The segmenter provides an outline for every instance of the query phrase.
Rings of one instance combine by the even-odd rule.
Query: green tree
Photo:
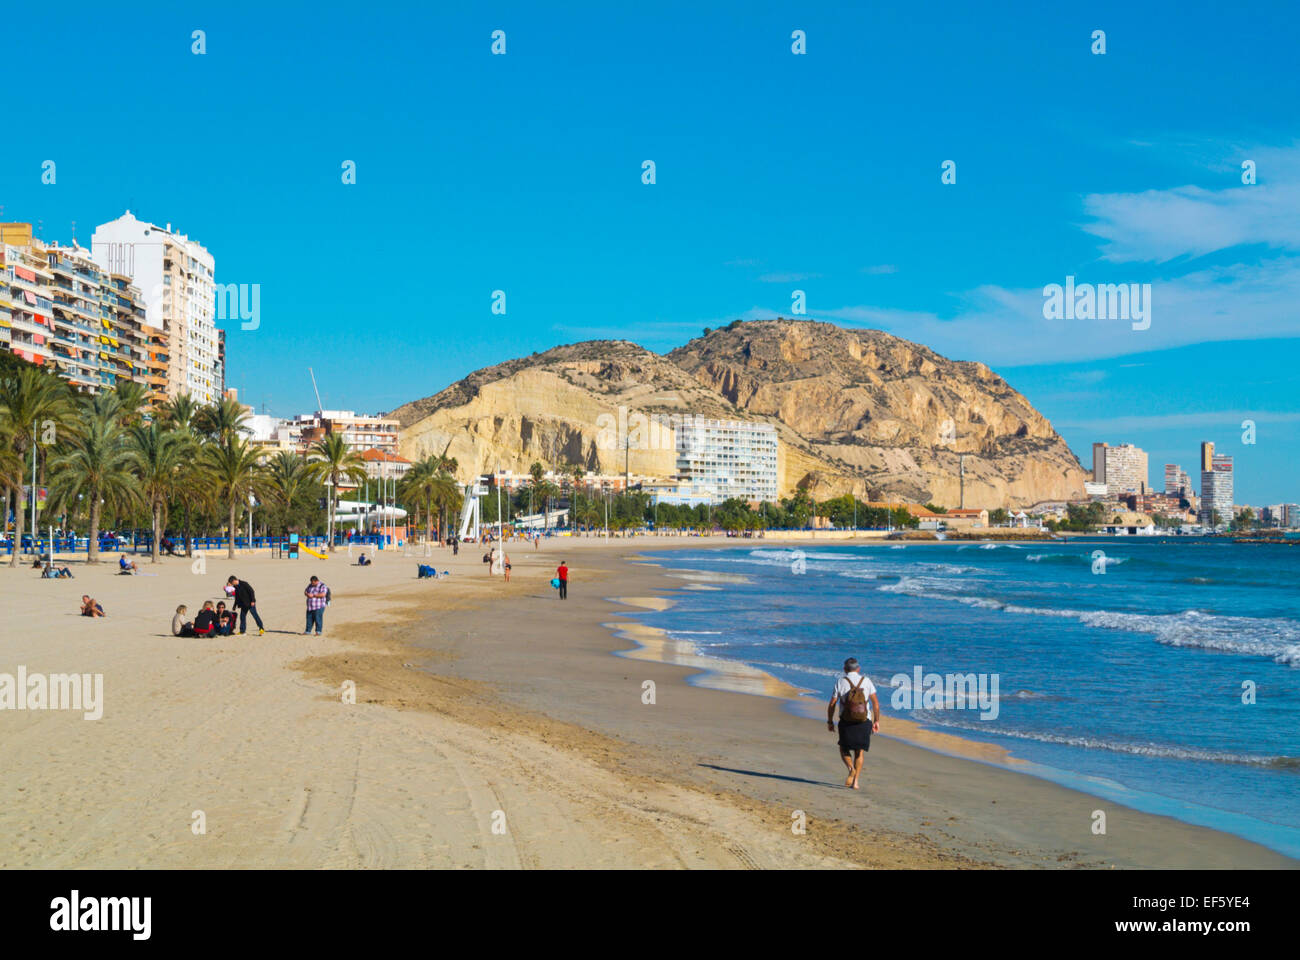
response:
[[[366,478],[364,463],[358,454],[349,448],[341,435],[329,433],[311,447],[309,468],[313,477],[328,484],[327,534],[330,553],[336,550],[334,539],[334,524],[339,486],[345,482],[352,484],[360,483]]]
[[[202,433],[219,444],[225,444],[239,433],[248,418],[248,410],[236,401],[224,396],[214,404],[204,406],[199,408],[193,418],[193,425]]]
[[[10,449],[23,466],[24,483],[31,483],[30,459],[34,450],[40,458],[51,435],[56,442],[68,429],[73,410],[69,389],[64,382],[32,365],[24,364],[0,375],[0,419],[7,423]],[[20,494],[23,487],[20,483],[15,489],[15,538],[10,560],[10,566],[17,566],[26,513]],[[91,549],[97,549],[97,544],[92,542]]]
[[[77,431],[63,440],[50,464],[51,508],[72,514],[78,511],[80,502],[84,501],[89,530],[88,563],[98,563],[100,523],[105,505],[112,509],[128,506],[136,499],[131,454],[125,442],[125,435],[114,416],[93,412],[80,425]],[[93,409],[93,404],[85,403],[82,408]]]
[[[160,541],[163,531],[164,513],[175,490],[185,452],[186,439],[183,435],[165,428],[156,422],[148,425],[138,424],[130,428],[128,450],[129,464],[139,484],[138,490],[149,509],[152,529],[151,562],[158,563]]]
[[[214,442],[204,448],[204,464],[211,479],[217,500],[228,510],[227,559],[235,559],[236,516],[246,507],[250,496],[258,485],[260,469],[257,452],[239,436],[232,434],[223,442]]]

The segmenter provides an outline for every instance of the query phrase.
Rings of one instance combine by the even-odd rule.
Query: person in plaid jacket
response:
[[[317,637],[323,632],[323,619],[324,611],[329,599],[329,588],[317,576],[312,576],[308,585],[303,592],[306,599],[306,628],[303,635],[310,634],[314,625]]]

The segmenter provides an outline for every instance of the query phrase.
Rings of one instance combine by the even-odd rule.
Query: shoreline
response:
[[[906,754],[897,769],[919,768],[925,772],[925,787],[933,790],[935,777],[974,782],[975,791],[964,784],[957,796],[922,796],[920,783],[902,783],[883,791],[887,801],[913,805],[921,813],[891,816],[876,824],[907,836],[931,836],[990,866],[1071,865],[1153,867],[1299,866],[1296,860],[1235,835],[1124,806],[1090,793],[969,756],[987,747],[993,760],[1006,752],[998,747],[922,730],[915,724],[917,738],[936,737],[929,746],[889,738],[891,753]],[[673,582],[668,571],[648,566],[642,554],[649,548],[641,537],[613,551],[592,550],[590,556],[611,561],[594,584],[589,583],[582,540],[547,544],[546,549],[554,558],[563,553],[576,574],[570,598],[596,591],[601,602],[584,614],[588,622],[603,623],[604,641],[582,646],[617,663],[656,667],[644,676],[655,681],[662,705],[666,677],[671,691],[694,701],[687,717],[674,719],[663,732],[669,743],[691,743],[699,758],[713,758],[720,740],[732,745],[755,739],[748,752],[761,756],[765,746],[780,741],[777,758],[795,768],[786,773],[776,764],[756,759],[752,768],[726,764],[692,764],[690,781],[725,785],[775,803],[779,798],[815,806],[819,813],[851,828],[868,825],[853,821],[855,811],[835,775],[840,766],[832,740],[805,724],[792,725],[786,701],[777,696],[750,696],[694,684],[700,666],[618,656],[632,644],[618,634],[633,622],[629,609],[617,598],[654,597],[657,604],[701,584]],[[653,750],[658,745],[642,725],[607,709],[609,698],[582,705],[563,689],[547,690],[531,698],[540,709]],[[597,663],[584,663],[581,676],[605,681],[615,672],[631,683],[625,668]],[[1090,831],[1092,810],[1106,808],[1111,825],[1108,837],[1094,837]],[[1010,803],[1021,797],[1015,817],[990,816],[980,807]],[[462,662],[458,672],[471,676],[499,662],[495,654],[476,664]],[[959,823],[970,817],[978,828],[963,836],[940,829],[941,823]],[[543,660],[573,666],[577,650],[547,651]],[[755,782],[800,784],[826,791],[754,789]],[[686,549],[700,545],[699,539],[680,544],[667,537],[653,546]],[[867,760],[868,778],[879,787],[873,766],[879,755],[874,748]],[[1061,808],[1053,815],[1033,808],[1045,803]],[[734,539],[718,539],[717,547],[736,546]],[[748,702],[723,706],[715,697]],[[1197,849],[1197,855],[1186,854],[1188,844]],[[907,721],[890,720],[891,728]]]
[[[988,764],[1094,796],[1100,802],[1113,802],[1148,815],[1169,817],[1187,825],[1211,829],[1261,846],[1300,865],[1300,851],[1281,848],[1249,836],[1271,826],[1250,816],[1191,804],[1150,792],[1133,789],[1115,781],[1076,773],[1059,767],[1016,756],[1005,746],[935,729],[909,719],[887,714],[887,730],[875,735],[894,739],[959,760]],[[698,687],[777,699],[791,715],[824,723],[824,705],[813,688],[795,686],[745,662],[700,653],[691,642],[672,638],[664,630],[633,619],[604,624],[617,636],[636,645],[633,650],[617,651],[617,655],[637,659],[650,659],[699,671],[687,677],[687,682]],[[662,596],[612,598],[637,610],[659,612],[670,609],[678,601]],[[692,575],[687,579],[725,583],[746,579],[744,575],[724,574],[713,576],[711,572],[662,567],[668,576]],[[627,559],[653,566],[663,567],[657,558],[632,556]],[[1229,820],[1239,827],[1235,832],[1217,825],[1216,820]],[[686,589],[722,589],[695,585]]]

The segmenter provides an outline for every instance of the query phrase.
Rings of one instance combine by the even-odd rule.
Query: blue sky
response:
[[[326,405],[374,411],[433,393],[480,366],[580,339],[622,337],[663,352],[731,319],[790,315],[792,290],[807,292],[807,317],[889,330],[954,358],[986,361],[1047,414],[1088,467],[1094,438],[1147,447],[1157,485],[1166,458],[1192,469],[1201,438],[1238,457],[1237,501],[1257,504],[1300,499],[1300,406],[1294,362],[1300,342],[1300,76],[1293,66],[1298,12],[1287,4],[1091,4],[1086,12],[1047,4],[738,4],[137,4],[128,10],[74,2],[7,9],[10,136],[0,159],[2,219],[41,221],[46,239],[88,241],[94,226],[127,210],[191,234],[215,254],[219,282],[261,284],[261,327],[228,332],[229,380],[245,400],[283,416],[315,407],[306,367],[314,366]],[[1080,282],[1152,284],[1151,328],[1135,332],[1127,321],[1045,321],[1042,288],[1072,275]],[[490,33],[506,31],[507,55],[490,55]],[[191,54],[192,30],[206,30],[207,54]],[[791,54],[792,30],[806,31],[807,55]],[[1241,184],[1241,161],[1255,160],[1258,183]],[[1242,444],[1242,419],[1257,421],[1257,443]],[[341,184],[342,161],[357,162],[357,184]],[[44,160],[57,161],[57,183],[40,184]],[[942,161],[956,161],[957,183],[940,183]],[[506,316],[490,314],[495,289],[507,294]],[[642,161],[656,162],[657,183],[641,184]],[[1089,52],[1096,29],[1106,31],[1106,55]]]

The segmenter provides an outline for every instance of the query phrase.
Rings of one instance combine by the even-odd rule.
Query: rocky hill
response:
[[[622,473],[626,454],[632,473],[669,476],[675,468],[674,438],[666,426],[675,414],[773,423],[780,438],[781,496],[808,485],[818,499],[849,491],[865,499],[901,499],[957,506],[960,456],[966,454],[966,505],[1009,506],[1082,495],[1084,472],[1062,439],[1026,399],[982,363],[951,361],[927,348],[878,331],[845,329],[811,321],[778,320],[731,324],[661,356],[627,341],[593,341],[568,345],[480,370],[433,396],[404,405],[391,413],[402,423],[401,453],[412,459],[449,449],[460,463],[462,479],[498,466],[524,472],[534,460],[557,469],[578,464],[589,472]]]

